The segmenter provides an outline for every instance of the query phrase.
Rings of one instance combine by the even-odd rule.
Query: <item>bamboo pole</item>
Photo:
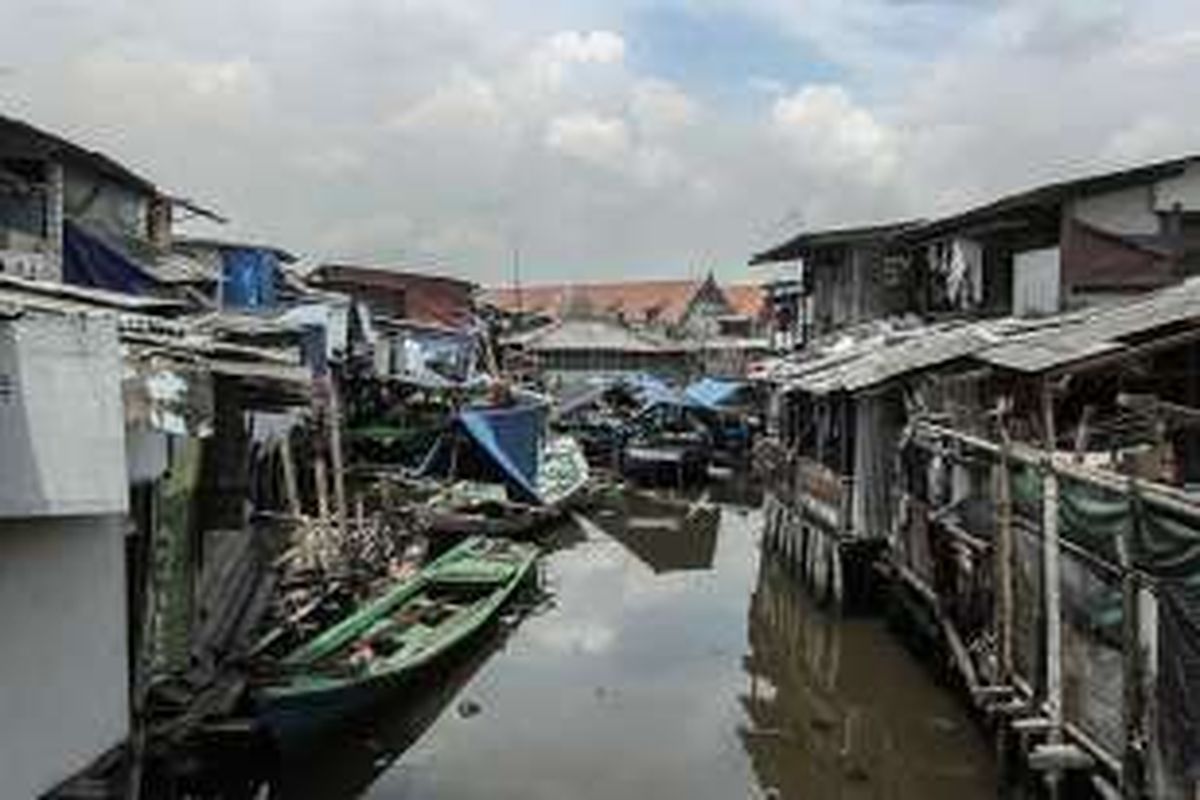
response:
[[[1042,405],[1046,455],[1044,463],[1043,490],[1043,586],[1046,642],[1045,674],[1046,692],[1045,704],[1049,723],[1047,742],[1052,748],[1063,743],[1061,578],[1059,530],[1059,479],[1054,467],[1053,455],[1056,449],[1054,402],[1051,383],[1044,379],[1042,386]],[[1047,773],[1047,780],[1052,796],[1056,796],[1060,774],[1052,768]]]

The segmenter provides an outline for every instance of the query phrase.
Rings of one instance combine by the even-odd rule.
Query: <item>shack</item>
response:
[[[0,273],[140,294],[159,290],[162,282],[160,272],[171,245],[173,219],[185,213],[223,222],[220,216],[189,201],[160,191],[151,181],[109,157],[24,122],[0,116]]]
[[[797,317],[803,322],[798,332],[801,345],[816,337],[878,318],[920,311],[923,305],[918,293],[920,285],[909,273],[909,252],[900,235],[918,226],[915,220],[887,224],[804,232],[781,244],[752,256],[751,265],[785,262],[800,262],[800,299],[796,301],[794,288],[788,281],[774,289],[772,295],[778,313],[785,313],[784,328],[791,331]]]
[[[903,377],[958,359],[994,340],[995,333],[983,324],[948,324],[894,328],[878,325],[861,327],[851,344],[841,336],[823,352],[778,366],[771,378],[777,385],[779,452],[767,453],[771,512],[768,543],[799,563],[819,598],[846,605],[856,605],[873,591],[873,563],[884,553],[891,530],[893,507],[892,487],[896,477],[894,454],[907,420],[909,399],[902,385]]]
[[[1177,286],[1112,306],[1046,318],[1040,326],[1014,329],[951,367],[910,380],[910,419],[902,441],[894,544],[890,560],[903,598],[947,648],[974,701],[1004,730],[1022,732],[1009,743],[1029,765],[1056,781],[1084,778],[1126,796],[1191,797],[1196,790],[1195,705],[1200,659],[1195,541],[1200,541],[1200,506],[1192,489],[1198,469],[1195,401],[1200,393],[1200,280],[1190,279]]]
[[[1035,315],[1052,314],[1174,284],[1200,266],[1200,242],[1196,227],[1200,222],[1200,158],[1189,156],[1121,170],[1079,177],[1039,186],[915,227],[901,236],[909,248],[915,273],[921,276],[930,312]]]

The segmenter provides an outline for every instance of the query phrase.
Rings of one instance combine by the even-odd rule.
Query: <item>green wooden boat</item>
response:
[[[536,545],[497,538],[471,537],[285,657],[276,671],[254,694],[260,720],[282,748],[294,749],[380,700],[458,646],[489,622],[533,567],[538,552]]]

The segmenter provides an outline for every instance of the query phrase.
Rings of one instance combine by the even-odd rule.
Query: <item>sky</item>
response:
[[[523,282],[700,276],[712,268],[724,280],[754,280],[748,256],[804,230],[934,215],[1048,180],[1200,151],[1200,105],[1190,98],[1200,72],[1200,4],[1189,0],[294,0],[7,0],[0,4],[0,110],[115,156],[171,192],[219,210],[232,219],[223,229],[193,232],[272,242],[316,262],[329,260],[428,268],[492,284],[509,283],[518,267]]]

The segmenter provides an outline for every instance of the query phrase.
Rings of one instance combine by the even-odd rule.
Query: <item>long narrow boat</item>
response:
[[[532,568],[538,552],[535,545],[508,540],[471,537],[284,658],[277,673],[256,689],[255,699],[260,719],[283,749],[293,749],[383,698],[481,629],[494,616]]]
[[[549,439],[543,447],[536,482],[539,503],[509,500],[503,484],[472,481],[458,481],[429,499],[426,508],[429,529],[434,533],[463,535],[516,536],[526,535],[563,515],[586,486],[590,477],[590,467],[578,442],[571,436],[556,436]]]

